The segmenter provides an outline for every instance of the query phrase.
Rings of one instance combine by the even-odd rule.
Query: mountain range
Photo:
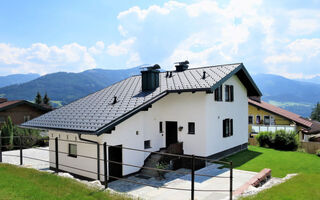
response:
[[[39,74],[35,74],[31,73],[29,74],[14,74],[6,76],[0,76],[0,88],[3,87],[15,84],[21,84],[35,79],[41,76]]]
[[[118,70],[93,69],[77,73],[73,73],[61,72],[49,74],[40,77],[36,74],[28,74],[25,76],[19,75],[10,75],[10,77],[15,77],[14,84],[0,88],[0,97],[5,97],[9,99],[24,99],[33,101],[38,90],[43,96],[46,92],[51,99],[54,106],[59,106],[67,104],[75,100],[106,87],[114,83],[133,75],[140,74],[140,66],[134,68]],[[261,98],[265,101],[306,117],[310,116],[311,111],[316,102],[320,101],[320,84],[297,80],[288,79],[281,76],[269,74],[258,74],[252,76],[254,80],[262,92],[264,96]],[[0,77],[0,83],[2,83],[2,77]],[[31,79],[29,82],[27,78]]]

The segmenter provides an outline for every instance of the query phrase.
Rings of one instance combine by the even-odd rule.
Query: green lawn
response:
[[[316,200],[320,199],[320,158],[312,154],[298,152],[282,151],[254,146],[249,146],[248,150],[241,152],[229,157],[224,160],[232,160],[235,168],[245,170],[258,172],[264,168],[268,168],[272,169],[272,176],[277,177],[283,177],[291,173],[298,173],[299,175],[294,177],[283,183],[261,192],[256,195],[244,198],[246,200],[286,200],[301,200],[299,199],[308,200]]]
[[[32,169],[28,169],[15,166],[7,164],[0,164],[0,199],[11,200],[27,200],[38,200],[42,199],[49,200],[56,200],[60,199],[69,200],[103,200],[129,200],[129,198],[123,196],[117,195],[113,195],[109,193],[89,188],[85,185],[69,178],[65,178],[44,172],[42,172]]]

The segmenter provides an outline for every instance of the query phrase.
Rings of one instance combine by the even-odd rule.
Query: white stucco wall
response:
[[[248,141],[247,126],[248,111],[247,100],[247,93],[245,88],[235,75],[224,83],[234,85],[234,102],[214,102],[214,94],[208,94],[205,92],[170,94],[153,104],[149,110],[140,112],[116,126],[116,129],[110,134],[104,134],[99,137],[93,136],[82,135],[82,137],[92,140],[98,140],[101,145],[105,142],[109,145],[122,145],[129,148],[144,149],[144,140],[151,140],[151,148],[147,151],[156,151],[165,146],[165,121],[178,121],[178,127],[182,126],[183,130],[178,132],[178,141],[183,142],[184,154],[194,154],[200,156],[209,156],[247,142]],[[60,164],[81,168],[95,172],[97,171],[97,161],[80,157],[74,158],[64,154],[59,154],[59,160]],[[150,154],[148,153],[123,149],[123,162],[129,164],[143,166],[145,158]],[[222,138],[222,120],[225,118],[233,118],[234,128],[234,132],[233,136],[226,138]],[[96,157],[96,145],[80,144],[78,144],[78,154]],[[59,137],[64,140],[75,140],[79,141],[77,134],[55,131],[49,131],[49,137]],[[95,179],[97,175],[86,172],[81,172],[77,170],[61,166],[60,169]],[[123,176],[140,170],[134,167],[123,166]],[[188,122],[195,122],[195,135],[188,134]],[[68,152],[68,142],[59,142],[59,151]],[[163,129],[164,133],[159,133],[159,122],[163,121]],[[50,152],[50,161],[54,162],[55,157],[54,152]],[[50,149],[54,151],[54,140],[50,140]],[[103,174],[103,162],[100,163],[100,173]],[[101,160],[103,157],[102,145],[100,150]],[[56,167],[52,163],[51,167]],[[104,176],[101,176],[102,181]]]

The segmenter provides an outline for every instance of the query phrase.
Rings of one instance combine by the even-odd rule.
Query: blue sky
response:
[[[0,4],[0,76],[16,73],[36,73],[45,74],[60,71],[77,72],[94,68],[116,69],[134,67],[138,65],[159,63],[164,69],[171,69],[176,61],[190,60],[191,67],[239,62],[243,62],[251,73],[269,73],[282,75],[291,78],[310,78],[320,74],[320,0],[298,1],[292,0],[274,1],[268,0],[194,1],[174,1],[144,0],[134,1],[130,0],[120,1],[103,0],[91,1],[70,0],[66,1],[28,1],[2,0]]]

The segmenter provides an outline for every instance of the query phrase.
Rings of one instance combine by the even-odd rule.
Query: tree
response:
[[[37,94],[35,98],[35,102],[36,104],[40,104],[44,101],[42,101],[42,97],[40,93],[38,91]]]
[[[5,123],[2,127],[1,132],[1,136],[5,138],[2,138],[2,144],[8,149],[12,149],[13,147],[13,133],[14,127],[12,121],[10,117],[8,117],[7,121]]]
[[[311,117],[312,120],[315,120],[320,121],[320,103],[318,102],[313,109],[310,117]]]
[[[46,105],[50,106],[50,99],[47,94],[46,92],[45,95],[43,99],[43,103]]]

